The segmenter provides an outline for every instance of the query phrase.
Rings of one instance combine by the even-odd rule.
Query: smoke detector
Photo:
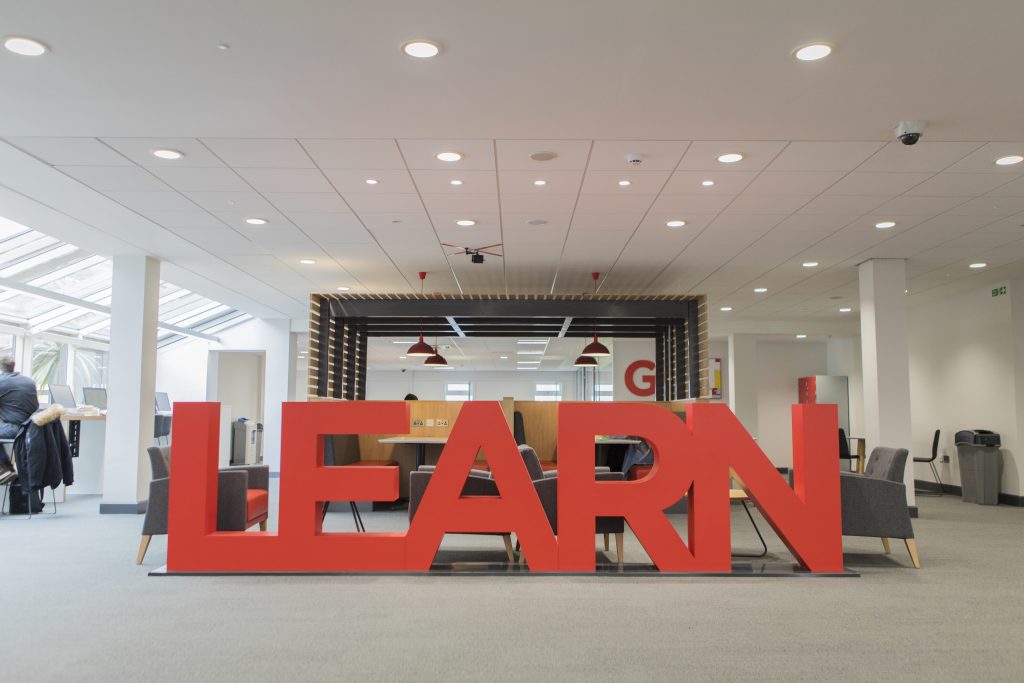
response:
[[[544,162],[552,160],[558,157],[557,153],[550,151],[539,151],[534,153],[530,154],[530,158],[535,161]]]
[[[641,164],[643,160],[640,154],[627,154],[626,159],[627,163],[631,166],[637,166]]]

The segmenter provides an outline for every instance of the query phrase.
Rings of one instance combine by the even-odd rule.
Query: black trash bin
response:
[[[981,429],[958,431],[955,436],[960,474],[963,501],[986,505],[998,505],[1002,471],[1001,437],[998,433]]]

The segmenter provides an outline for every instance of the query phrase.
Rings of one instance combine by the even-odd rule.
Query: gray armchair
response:
[[[840,472],[842,518],[842,533],[846,536],[880,537],[886,554],[891,552],[889,538],[903,539],[915,568],[921,568],[906,498],[904,475],[908,454],[906,449],[878,447],[871,452],[863,475],[849,472]]]
[[[269,497],[269,467],[264,465],[250,466],[237,466],[219,470],[218,477],[217,531],[243,531],[259,523],[260,531],[266,531],[267,525]],[[168,523],[170,446],[154,446],[148,448],[152,472],[149,497],[136,564],[142,564],[152,536],[167,534]]]
[[[557,535],[557,471],[544,471],[534,449],[526,445],[520,445],[519,450],[553,532]],[[599,517],[596,521],[596,533],[604,535],[605,550],[609,550],[609,535],[614,533],[616,541],[617,561],[621,565],[624,560],[624,519],[620,517]],[[463,496],[498,496],[497,483],[491,478],[491,472],[473,469],[467,478],[462,491]],[[409,520],[413,519],[435,468],[431,466],[424,466],[410,473],[409,508]],[[624,480],[622,472],[612,472],[606,467],[597,467],[595,471],[596,480]],[[511,534],[497,531],[492,533],[503,537],[509,562],[514,564],[518,541],[514,549],[511,540]]]

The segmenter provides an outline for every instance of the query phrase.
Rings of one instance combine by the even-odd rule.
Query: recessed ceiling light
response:
[[[407,356],[403,355],[398,357],[400,358],[398,359],[407,359]]]
[[[365,180],[365,183],[369,185],[375,185],[379,184],[379,181],[375,179],[371,178]]]
[[[549,222],[544,219],[533,219],[526,221],[527,224],[533,226],[538,226],[545,225]]]
[[[808,335],[804,334],[797,334],[796,337],[798,339],[806,339]]]
[[[740,161],[744,158],[742,154],[736,153],[727,153],[721,155],[717,157],[717,160],[722,163],[735,163]]]
[[[16,54],[24,56],[40,56],[48,51],[48,47],[41,42],[30,38],[17,36],[12,36],[4,39],[4,47],[9,51]]]
[[[350,288],[345,286],[338,286],[340,287],[336,287],[337,291],[346,292],[350,290]]]
[[[536,180],[532,183],[536,186],[543,186],[547,184],[547,181],[543,180]]]
[[[974,269],[981,269],[986,267],[988,263],[980,262],[976,262],[978,263],[973,263],[969,265],[969,268]]]
[[[852,311],[852,309],[848,307],[841,307],[843,308],[839,308],[839,312],[844,313],[848,313]]]
[[[793,56],[800,61],[816,61],[824,58],[830,55],[833,49],[830,45],[822,43],[816,43],[805,45],[798,48],[793,52]]]
[[[627,180],[620,180],[619,182],[618,180],[618,185],[623,187],[631,185],[631,181]]]
[[[507,360],[509,357],[506,355],[502,355],[498,357],[503,360]]]
[[[407,55],[411,57],[423,59],[433,57],[439,54],[440,50],[440,45],[432,41],[426,40],[419,39],[408,41],[402,45],[402,51]]]
[[[229,50],[231,46],[227,43],[219,43],[217,46],[218,49],[224,51]]]
[[[545,162],[557,158],[557,153],[549,151],[541,151],[530,154],[530,158],[535,161]]]
[[[685,226],[686,222],[682,220],[671,220],[666,222],[665,226],[672,228],[676,228]]]
[[[893,227],[897,224],[893,221],[882,221],[875,224],[876,229],[888,229]]]
[[[250,225],[264,225],[268,223],[266,219],[254,217],[245,219],[245,222]]]
[[[462,180],[454,179],[450,181],[450,185],[456,186],[460,186],[464,183],[463,182]]]
[[[174,160],[181,159],[184,155],[182,152],[174,149],[155,149],[152,153],[155,157],[166,160]]]
[[[807,262],[802,263],[803,268],[812,268],[816,267],[820,264],[819,263],[815,261],[809,261]]]
[[[753,290],[756,293],[765,293],[769,290],[768,289],[764,287],[758,287]]]
[[[1020,155],[1009,155],[996,159],[995,161],[995,165],[1006,166],[1018,164],[1024,161],[1024,156]]]
[[[516,351],[517,355],[544,355],[545,351],[541,350],[542,351],[535,351],[530,350],[526,351]]]
[[[701,182],[701,185],[705,187],[710,187],[715,185],[715,181],[711,180],[705,180]]]
[[[724,307],[720,307],[720,311],[725,312],[729,312],[733,310],[734,309],[730,306],[722,306]]]
[[[462,153],[451,151],[444,151],[434,155],[438,160],[446,162],[456,162],[462,159],[463,157]]]
[[[301,258],[300,263],[306,265],[311,265],[316,263],[316,261],[312,259],[302,259]]]
[[[475,226],[477,222],[475,220],[465,219],[457,220],[456,223],[458,226],[465,227],[470,227]]]

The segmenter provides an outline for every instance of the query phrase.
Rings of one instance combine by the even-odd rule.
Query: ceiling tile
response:
[[[769,170],[762,173],[747,186],[745,193],[750,194],[781,194],[804,195],[816,195],[826,190],[843,176],[842,172],[802,171],[773,171]]]
[[[521,228],[528,231],[524,234],[534,234],[538,231],[562,231],[568,229],[572,218],[571,214],[546,213],[540,216],[534,213],[515,213],[502,211],[502,221],[506,235]],[[530,225],[528,221],[543,220],[547,222],[540,225]]]
[[[673,173],[661,194],[717,194],[736,195],[743,191],[758,174],[757,172],[742,172],[738,171],[724,172],[678,171]],[[713,181],[713,186],[705,186],[701,184],[705,181]]]
[[[406,168],[395,139],[301,139],[300,143],[320,168],[325,169],[379,170],[398,170]]]
[[[785,146],[786,142],[722,141],[697,141],[690,145],[678,167],[679,171],[743,172],[763,170]],[[739,162],[728,164],[716,161],[719,156],[728,153],[741,153],[745,157]]]
[[[162,182],[144,169],[134,166],[86,166],[63,166],[57,167],[60,171],[72,177],[90,187],[101,192],[122,190],[127,191],[169,191],[167,185]]]
[[[1024,177],[1021,177],[997,188],[988,193],[989,196],[1012,196],[1019,197],[1024,196]],[[980,176],[982,174],[976,174]]]
[[[262,193],[276,193],[333,192],[333,189],[320,170],[316,169],[288,168],[239,168],[237,171],[253,188]]]
[[[632,232],[643,218],[645,211],[639,211],[624,213],[598,213],[590,214],[578,211],[573,215],[571,226],[574,231],[579,230],[607,230]]]
[[[553,171],[575,170],[581,171],[587,167],[587,160],[591,145],[590,140],[497,140],[497,166],[502,171],[519,171],[535,173],[549,173]],[[535,161],[529,157],[532,153],[545,151],[557,153],[556,158],[546,161]]]
[[[366,213],[415,213],[423,210],[423,204],[418,194],[350,193],[344,197],[352,210],[359,214]]]
[[[287,218],[300,229],[318,231],[327,230],[335,228],[344,229],[362,228],[362,224],[354,214],[350,213],[328,212],[287,212]]]
[[[29,154],[51,165],[129,166],[132,162],[95,138],[81,137],[7,137],[6,141]]]
[[[953,215],[976,215],[1007,216],[1024,211],[1024,197],[983,197],[968,201],[950,210],[949,213]]]
[[[241,192],[250,191],[251,187],[232,169],[221,167],[152,167],[148,170],[179,192],[207,191],[222,192]]]
[[[455,229],[462,232],[471,233],[478,230],[499,230],[502,224],[501,218],[497,212],[491,213],[478,212],[468,216],[464,213],[456,213],[439,212],[430,214],[432,222],[434,228],[439,231],[443,229]],[[467,227],[457,226],[456,221],[467,219],[476,220],[476,225]]]
[[[359,217],[368,229],[375,230],[385,229],[391,226],[400,226],[404,228],[418,228],[432,230],[432,225],[428,215],[421,207],[418,211],[406,212],[375,212],[363,213]]]
[[[919,194],[920,184],[926,182],[932,175],[928,173],[864,172],[858,172],[848,174],[827,190],[825,194],[844,195],[867,195],[895,197],[905,192],[913,190],[913,194]]]
[[[993,142],[985,144],[948,168],[949,172],[967,172],[996,173],[1009,176],[1018,176],[1021,172],[1021,165],[999,166],[994,163],[996,159],[1009,155],[1024,155],[1024,142]]]
[[[170,228],[226,228],[225,224],[209,213],[194,206],[189,211],[147,211],[143,212],[146,217],[160,225]]]
[[[398,143],[409,169],[427,169],[444,170],[456,172],[464,170],[495,170],[494,147],[492,140],[461,140],[444,139],[440,140],[399,140]],[[446,162],[436,159],[436,153],[451,151],[461,153],[464,157],[456,162]]]
[[[576,211],[582,213],[627,213],[647,210],[651,206],[656,194],[634,194],[629,192],[620,194],[581,194],[578,200]]]
[[[199,140],[192,138],[103,138],[102,141],[122,154],[138,165],[157,168],[208,167],[223,167],[223,163],[205,146]],[[183,158],[171,160],[155,157],[152,152],[158,149],[170,149],[182,152]]]
[[[430,213],[442,212],[447,213],[461,213],[465,217],[472,218],[475,213],[499,213],[497,194],[459,194],[447,193],[434,195],[426,194],[422,195],[422,201]]]
[[[205,249],[221,254],[264,254],[266,250],[233,230],[223,229],[180,228],[173,231],[183,238]]]
[[[141,192],[109,191],[104,194],[132,210],[143,212],[148,211],[188,211],[193,210],[197,207],[183,196],[173,191],[153,192]]]
[[[250,139],[205,138],[201,141],[228,165],[237,168],[267,168],[290,169],[313,168],[314,164],[302,147],[294,139]]]
[[[843,215],[867,213],[877,208],[891,198],[884,196],[840,195],[833,195],[823,194],[810,201],[807,205],[800,209],[800,213],[817,214],[839,214]]]
[[[936,215],[949,210],[962,202],[963,198],[947,197],[927,197],[901,196],[883,204],[876,209],[878,213],[896,215]]]
[[[1004,174],[990,173],[939,173],[914,188],[906,190],[908,195],[925,196],[973,197],[999,188],[1007,183],[1011,179]]]
[[[655,200],[650,209],[652,213],[679,214],[715,214],[723,210],[736,197],[721,195],[704,194],[696,195],[669,195],[663,194]]]
[[[588,171],[583,180],[581,192],[585,194],[604,194],[616,196],[632,194],[656,194],[661,191],[669,177],[669,172],[646,172],[626,171],[622,172],[608,171]],[[619,185],[619,181],[627,181],[631,184],[627,186]]]
[[[898,172],[940,172],[980,147],[980,143],[964,142],[935,142],[924,140],[913,146],[907,146],[897,142],[888,143],[859,167],[857,171]]]
[[[361,169],[357,170],[341,169],[331,169],[323,171],[333,186],[341,194],[356,193],[400,194],[415,193],[418,192],[407,171],[403,169],[395,170],[381,170]],[[376,184],[367,184],[368,179],[376,180]]]
[[[335,212],[342,213],[350,211],[349,205],[337,194],[333,192],[272,192],[265,193],[265,198],[281,211],[286,213],[295,212]]]
[[[737,198],[724,209],[724,213],[788,214],[796,211],[808,202],[813,199],[813,196],[805,195],[757,195],[746,192]]]
[[[613,171],[617,173],[630,172],[671,171],[675,169],[690,144],[688,141],[617,141],[599,140],[594,142],[587,167],[589,171]],[[630,163],[627,158],[632,155],[640,156],[640,164]]]
[[[774,171],[852,171],[885,145],[880,142],[814,142],[798,141],[789,143],[771,163],[768,169]]]
[[[572,213],[577,200],[577,194],[555,194],[544,192],[542,193],[516,194],[501,194],[501,209],[503,213],[507,212],[540,214],[553,213]]]
[[[411,174],[417,190],[421,193],[430,194],[457,193],[470,194],[483,194],[496,193],[498,189],[495,171],[477,171],[463,170],[459,171],[431,170],[413,170]],[[452,180],[461,180],[461,185],[451,185]]]
[[[261,195],[253,191],[237,192],[212,192],[202,191],[200,192],[187,192],[183,194],[203,208],[212,211],[255,211],[260,212],[271,211],[274,207]]]
[[[544,194],[577,194],[580,190],[583,177],[583,171],[556,171],[552,170],[543,172],[523,171],[510,171],[504,170],[499,172],[499,180],[501,193]],[[547,184],[539,187],[533,183],[541,179]]]

